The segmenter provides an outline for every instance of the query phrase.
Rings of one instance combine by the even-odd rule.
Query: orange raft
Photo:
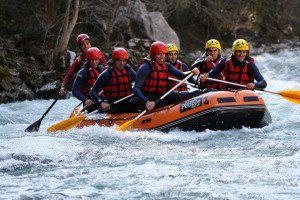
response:
[[[178,104],[174,104],[148,112],[134,122],[131,128],[134,129],[152,129],[164,131],[168,131],[173,128],[178,128],[184,131],[203,131],[207,129],[214,130],[226,130],[234,128],[239,129],[243,127],[254,128],[260,128],[270,124],[272,120],[269,112],[262,97],[253,91],[247,90],[240,90],[238,91],[219,91],[206,93],[185,101]],[[77,126],[80,128],[87,126],[92,126],[96,125],[109,127],[112,126],[119,126],[128,121],[135,118],[140,113],[125,113],[119,114],[99,113],[86,118]],[[76,107],[71,114],[71,117],[77,114],[83,107]]]

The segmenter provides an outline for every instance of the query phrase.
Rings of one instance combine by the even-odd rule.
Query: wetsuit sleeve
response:
[[[78,63],[78,59],[75,59],[75,60],[71,65],[66,75],[63,80],[62,86],[60,87],[66,88],[66,86],[71,79],[75,74],[75,71],[77,67]]]
[[[188,75],[186,75],[181,71],[177,69],[172,65],[171,64],[166,62],[166,65],[168,69],[170,74],[178,78],[183,79],[187,76]]]
[[[189,67],[184,63],[182,64],[183,70],[184,72],[189,71],[190,71],[190,67]],[[188,82],[195,84],[197,84],[196,80],[192,77],[188,79]]]
[[[84,102],[88,99],[87,98],[81,91],[83,87],[84,83],[86,83],[88,81],[89,77],[89,71],[84,68],[78,72],[78,73],[74,82],[73,88],[72,92],[75,97],[83,102]]]
[[[109,82],[110,78],[110,71],[107,69],[101,73],[92,87],[89,93],[90,96],[93,101],[97,103],[100,103],[104,101],[104,99],[98,95],[98,94],[107,83]]]
[[[254,83],[255,85],[255,87],[264,89],[265,88],[267,87],[267,83],[255,64],[256,63],[250,63],[248,66],[248,71],[249,75],[253,76],[253,78],[258,82]]]
[[[148,100],[143,93],[142,88],[146,79],[150,74],[151,72],[151,68],[149,64],[147,63],[143,63],[138,70],[136,77],[135,84],[133,90],[134,94],[142,101],[143,101],[145,104]]]
[[[185,72],[186,71],[190,71],[190,68],[187,64],[183,63],[182,62],[183,71]]]
[[[137,80],[136,79],[136,72],[131,68],[130,67],[130,71],[129,71],[131,75],[133,81]]]
[[[217,67],[214,67],[208,74],[207,72],[207,77],[212,78],[213,78],[220,74],[224,68],[225,66],[225,62],[227,58],[223,58],[216,66]]]

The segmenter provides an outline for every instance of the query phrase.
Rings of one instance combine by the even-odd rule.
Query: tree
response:
[[[71,0],[66,0],[66,12],[64,17],[64,21],[62,27],[62,33],[60,39],[58,36],[58,42],[57,46],[56,51],[58,55],[62,55],[66,52],[70,37],[76,24],[78,18],[79,8],[79,0],[74,0],[73,16],[72,17],[70,21],[69,17],[70,19],[70,14]]]
[[[40,51],[38,52],[43,52],[44,56],[45,64],[50,70],[56,65],[55,61],[59,60],[59,58],[64,58],[65,53],[68,47],[69,40],[78,19],[79,7],[80,0],[56,0],[58,1],[46,0],[39,1],[31,0],[27,0],[27,6],[33,15],[36,19],[37,23],[36,25],[39,26],[42,31],[43,42],[39,47]]]

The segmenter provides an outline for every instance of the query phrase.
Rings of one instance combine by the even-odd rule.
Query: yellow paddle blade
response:
[[[118,131],[125,131],[131,128],[131,127],[136,120],[137,119],[132,119],[134,120],[131,120],[123,124],[116,129]]]
[[[81,116],[77,116],[70,118],[69,118],[58,123],[53,125],[47,129],[48,133],[57,131],[61,130],[65,130],[65,131],[70,129],[76,126],[82,122],[82,120],[87,116],[85,115],[79,115]]]
[[[295,103],[300,104],[300,91],[294,90],[287,90],[277,93],[283,97],[283,98],[287,100]]]

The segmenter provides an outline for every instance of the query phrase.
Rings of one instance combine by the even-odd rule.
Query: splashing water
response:
[[[48,127],[68,117],[73,108],[80,102],[74,98],[63,100],[59,100],[45,118],[38,133],[25,133],[24,129],[33,122],[39,119],[52,102],[44,100],[27,101],[0,105],[0,199],[143,199],[300,199],[300,134],[300,122],[299,118],[300,106],[287,101],[277,95],[259,92],[265,100],[273,119],[273,123],[266,127],[258,129],[248,129],[221,131],[185,132],[175,129],[167,133],[156,131],[119,132],[110,128],[90,127],[82,129],[75,128],[68,131],[51,134],[45,133]],[[263,54],[255,57],[256,63],[268,83],[268,90],[276,92],[288,89],[300,90],[300,74],[298,67],[300,63],[299,52],[292,52],[284,51],[278,54]]]

